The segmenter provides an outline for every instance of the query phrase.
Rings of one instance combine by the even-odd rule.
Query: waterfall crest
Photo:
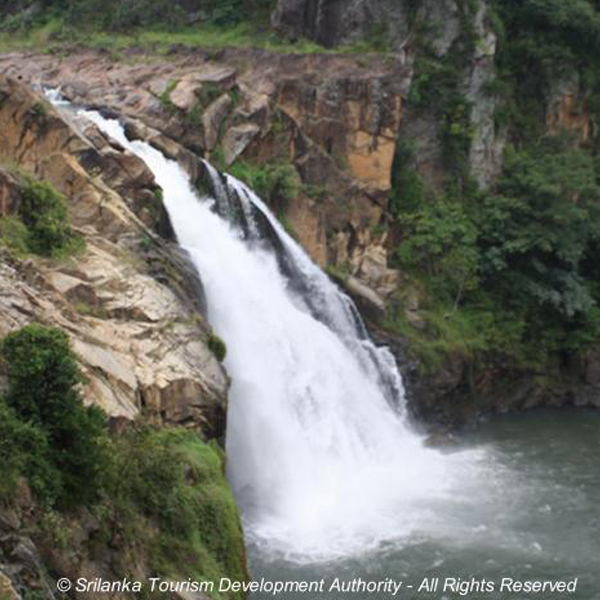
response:
[[[203,280],[207,298],[209,319],[228,347],[225,365],[232,378],[227,436],[228,474],[241,507],[248,541],[298,560],[322,560],[351,554],[412,533],[417,514],[436,512],[427,499],[448,489],[448,477],[443,456],[423,447],[420,438],[409,429],[404,416],[404,395],[401,377],[389,350],[374,346],[352,301],[341,292],[283,229],[262,201],[241,182],[208,166],[212,182],[212,195],[201,197],[192,187],[183,169],[144,142],[127,140],[120,124],[97,113],[81,111],[105,132],[146,162],[164,192],[164,200],[179,242],[188,252]]]

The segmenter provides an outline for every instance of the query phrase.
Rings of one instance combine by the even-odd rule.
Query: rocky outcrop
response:
[[[295,166],[302,185],[296,201],[272,208],[282,214],[299,240],[317,262],[346,269],[385,299],[398,275],[387,267],[387,244],[378,231],[386,217],[391,170],[409,77],[401,56],[371,56],[368,64],[350,55],[278,55],[259,50],[231,50],[220,53],[217,61],[200,52],[180,55],[167,63],[155,57],[147,64],[114,63],[109,57],[88,51],[65,59],[48,56],[27,57],[20,55],[0,56],[0,71],[17,75],[29,83],[59,87],[72,102],[101,108],[126,120],[128,135],[146,140],[185,166],[192,177],[198,175],[193,152],[228,165],[237,160],[252,161],[260,165],[288,163]],[[107,160],[94,166],[108,170]],[[119,153],[119,149],[108,147],[107,154]],[[108,143],[94,136],[96,144]]]
[[[497,76],[495,63],[497,46],[497,37],[489,22],[490,5],[487,1],[476,2],[476,12],[466,8],[469,4],[455,0],[446,0],[439,2],[424,0],[415,14],[415,27],[425,27],[426,46],[441,64],[451,58],[453,64],[462,64],[457,75],[455,97],[462,97],[467,122],[460,126],[468,130],[469,140],[466,155],[466,171],[481,188],[486,190],[501,170],[507,133],[497,126],[495,119],[500,100],[491,89]],[[400,138],[405,143],[414,147],[412,166],[433,189],[443,190],[449,177],[444,138],[444,119],[454,119],[455,115],[443,116],[448,107],[428,98],[425,109],[417,103],[407,102]],[[417,54],[422,50],[417,48],[412,51]],[[416,78],[424,75],[417,73]]]
[[[395,356],[402,373],[411,417],[419,427],[435,433],[475,427],[481,419],[491,415],[545,408],[573,407],[582,408],[600,408],[600,348],[596,345],[574,354],[566,361],[555,359],[551,364],[541,365],[536,369],[517,366],[502,356],[487,356],[485,361],[474,361],[472,357],[458,351],[451,352],[434,365],[424,363],[423,359],[416,356],[409,340],[390,334],[380,328],[370,312],[365,312],[371,333],[376,341],[389,347]]]
[[[102,407],[110,416],[133,419],[141,415],[151,422],[181,425],[199,430],[207,437],[222,437],[224,431],[228,378],[206,344],[211,331],[202,314],[202,285],[185,258],[176,247],[155,233],[155,229],[169,230],[153,177],[142,162],[108,140],[94,127],[79,125],[72,115],[61,115],[44,100],[13,80],[1,77],[0,88],[0,162],[14,165],[35,177],[49,181],[68,198],[71,223],[86,239],[86,251],[64,261],[19,256],[3,248],[0,263],[0,336],[31,321],[58,326],[68,332],[86,378],[85,399]],[[0,172],[0,195],[3,215],[14,213],[19,203],[19,186],[5,169]]]
[[[279,0],[271,18],[271,23],[276,30],[293,40],[303,37],[311,39],[326,47],[334,47],[383,33],[388,35],[394,48],[399,49],[408,30],[409,12],[407,5],[403,2],[391,0],[336,0],[332,1],[314,0]]]
[[[495,115],[499,105],[499,99],[487,89],[497,76],[495,62],[497,46],[497,37],[487,22],[487,16],[490,6],[488,2],[481,2],[474,18],[474,28],[477,38],[472,62],[465,81],[465,96],[470,104],[470,120],[472,131],[468,160],[470,173],[482,190],[488,188],[501,171],[506,140],[506,132],[496,127]]]
[[[578,74],[572,72],[570,75],[556,80],[548,92],[546,100],[546,124],[549,130],[558,133],[566,131],[574,135],[579,144],[584,144],[589,141],[592,133],[592,119],[588,107],[588,100],[586,95],[582,92]]]

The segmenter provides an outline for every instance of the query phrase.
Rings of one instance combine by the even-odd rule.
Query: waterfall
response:
[[[228,475],[241,508],[248,542],[297,560],[321,560],[350,555],[408,535],[436,514],[430,499],[449,492],[448,458],[424,447],[420,438],[408,428],[404,415],[404,398],[401,377],[389,350],[374,346],[352,301],[335,286],[280,225],[263,202],[242,183],[207,166],[212,182],[212,194],[203,196],[193,189],[183,169],[144,142],[127,140],[119,121],[106,119],[97,112],[80,112],[107,134],[146,162],[164,193],[164,201],[180,244],[187,250],[205,285],[210,322],[227,344],[226,367],[232,379],[227,431]]]

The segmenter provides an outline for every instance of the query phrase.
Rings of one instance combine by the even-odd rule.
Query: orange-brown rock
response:
[[[220,52],[216,61],[201,52],[179,54],[167,61],[161,57],[146,57],[147,62],[114,62],[108,55],[85,51],[65,58],[42,55],[6,55],[0,58],[0,72],[18,74],[25,81],[59,87],[75,103],[104,107],[128,121],[130,134],[143,138],[183,164],[194,177],[194,160],[185,154],[190,151],[210,158],[219,149],[227,164],[237,159],[265,164],[286,162],[294,165],[305,188],[295,204],[274,207],[284,215],[311,256],[320,263],[349,267],[369,287],[388,277],[386,264],[377,276],[364,279],[366,273],[373,274],[373,268],[362,268],[371,239],[364,233],[385,221],[392,164],[402,113],[402,98],[406,75],[401,57],[369,56],[368,62],[346,54],[297,55],[272,53],[256,49],[231,49]],[[189,113],[208,89],[221,94],[203,107],[199,117],[190,118]],[[110,151],[106,151],[102,169],[110,169]],[[164,94],[170,94],[171,108],[164,106]],[[385,296],[389,288],[386,283],[376,291]],[[122,185],[117,190],[128,195]]]
[[[547,115],[546,121],[548,128],[552,131],[558,132],[561,130],[566,130],[575,134],[580,143],[584,143],[588,141],[590,137],[591,127],[591,118],[587,106],[587,99],[578,97],[578,95],[572,92],[568,92],[558,96],[551,105]]]

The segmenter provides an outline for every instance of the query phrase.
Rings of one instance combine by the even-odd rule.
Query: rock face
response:
[[[592,130],[592,120],[588,109],[586,96],[581,90],[580,80],[576,72],[555,81],[548,94],[546,101],[547,105],[546,122],[548,129],[555,132],[566,130],[575,135],[578,142],[584,144],[589,141]]]
[[[272,26],[293,39],[303,36],[313,39],[326,46],[334,46],[362,39],[367,42],[377,32],[386,37],[390,49],[397,51],[408,66],[415,55],[413,38],[418,35],[426,40],[426,44],[441,58],[452,52],[457,52],[456,46],[464,33],[465,5],[457,0],[423,0],[417,4],[405,0],[338,0],[334,2],[319,0],[280,0],[272,15]],[[477,10],[471,17],[474,34],[477,38],[474,51],[463,74],[462,91],[471,108],[469,118],[473,134],[468,155],[469,170],[482,188],[487,187],[500,170],[505,140],[503,131],[496,131],[494,116],[498,101],[486,91],[486,85],[495,79],[496,36],[487,22],[489,2],[477,2]],[[415,143],[417,167],[425,176],[443,185],[444,171],[440,122],[436,115],[413,109],[409,104],[405,113],[400,139]],[[368,170],[361,161],[360,173],[368,176]],[[362,146],[359,138],[356,145]],[[422,31],[414,32],[420,26]]]
[[[446,0],[439,2],[426,0],[421,3],[415,15],[415,22],[427,25],[426,41],[440,62],[450,57],[463,56],[461,70],[456,93],[463,96],[470,132],[466,164],[468,172],[481,189],[486,189],[501,170],[506,133],[495,124],[495,116],[499,101],[495,95],[489,92],[489,88],[496,78],[495,62],[497,38],[489,23],[490,4],[485,1],[478,2],[476,12],[464,15],[464,5],[455,0]],[[401,141],[414,145],[414,167],[431,186],[443,190],[448,178],[447,166],[444,154],[443,125],[439,109],[444,107],[436,103],[425,109],[408,102],[400,135]],[[466,52],[464,48],[464,21],[471,23],[472,51]]]
[[[303,36],[314,40],[326,47],[336,46],[373,35],[374,31],[380,28],[389,32],[393,44],[398,49],[408,29],[408,12],[404,2],[391,0],[279,0],[271,18],[272,25],[277,30],[293,40]]]
[[[393,77],[379,78],[361,77],[319,80],[313,76],[301,77],[289,77],[279,82],[278,91],[278,106],[297,123],[304,134],[330,155],[336,156],[340,162],[347,164],[349,174],[358,181],[380,192],[387,192],[390,188],[391,169],[401,117],[402,98]]]
[[[79,127],[16,81],[1,76],[0,80],[0,163],[17,164],[19,168],[52,184],[67,197],[72,224],[86,237],[86,251],[66,261],[19,257],[0,249],[0,336],[31,321],[62,327],[69,334],[86,378],[85,399],[102,407],[110,416],[133,419],[140,415],[151,422],[182,425],[194,428],[207,437],[223,437],[224,431],[228,378],[205,343],[211,331],[202,314],[201,284],[185,257],[170,243],[153,232],[165,218],[157,209],[154,178],[141,161],[108,143],[99,131],[89,126]],[[0,169],[0,204],[2,216],[14,213],[19,203],[19,189],[15,179],[4,169]]]
[[[465,95],[471,106],[470,118],[472,133],[468,159],[470,172],[482,190],[488,188],[494,179],[500,174],[506,140],[505,132],[497,129],[494,116],[498,107],[498,99],[486,91],[486,86],[496,79],[495,57],[497,46],[497,37],[486,21],[490,5],[486,2],[481,2],[474,19],[474,28],[478,39],[470,69],[466,77],[466,91]]]
[[[199,52],[164,63],[159,58],[150,64],[116,63],[91,51],[64,59],[48,56],[26,57],[18,55],[0,56],[0,70],[31,83],[59,87],[74,103],[102,107],[126,119],[129,136],[142,138],[185,166],[192,177],[198,175],[192,151],[212,160],[221,156],[226,166],[239,159],[264,164],[293,163],[303,186],[295,202],[273,208],[285,217],[297,237],[317,262],[346,269],[385,299],[398,275],[387,267],[387,244],[377,230],[385,220],[392,165],[410,71],[405,68],[402,57],[371,57],[368,65],[350,55],[278,55],[259,50],[231,50],[222,52],[217,62]],[[108,146],[99,134],[89,133],[98,145]],[[119,156],[120,150],[107,146],[104,154]],[[97,166],[108,169],[108,158],[104,157]],[[133,163],[128,172],[136,172]]]
[[[377,342],[388,346],[396,357],[401,370],[406,390],[410,415],[418,425],[434,432],[457,430],[474,427],[482,416],[544,408],[574,407],[600,408],[600,347],[595,345],[572,356],[566,363],[559,360],[541,370],[518,368],[499,357],[494,361],[488,359],[485,365],[474,365],[471,357],[455,352],[449,354],[434,368],[426,369],[419,359],[414,358],[408,341],[392,335],[381,329],[371,317],[372,312],[364,312],[368,320],[369,329]]]

